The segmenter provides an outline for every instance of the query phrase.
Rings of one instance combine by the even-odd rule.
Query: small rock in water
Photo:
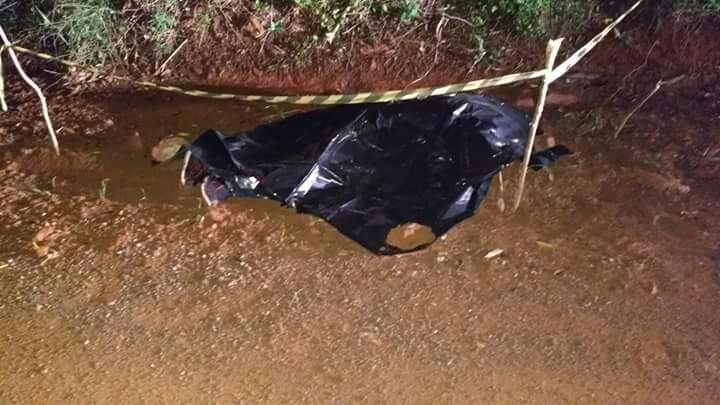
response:
[[[436,238],[430,227],[415,223],[408,223],[394,228],[389,232],[386,238],[386,243],[402,250],[410,250],[432,243]]]
[[[504,213],[506,208],[505,202],[503,198],[502,197],[498,199],[497,204],[498,208],[501,213]]]
[[[151,155],[156,162],[165,162],[175,157],[180,150],[188,141],[182,136],[171,136],[161,140],[151,151]]]

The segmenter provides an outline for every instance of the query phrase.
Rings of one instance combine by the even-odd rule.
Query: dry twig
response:
[[[436,41],[434,57],[432,65],[430,67],[423,75],[406,85],[405,88],[406,89],[415,84],[421,81],[427,77],[438,63],[439,52],[440,50],[440,46],[442,43],[443,29],[447,24],[448,20],[444,15],[439,22],[436,27]]]
[[[43,116],[50,135],[51,140],[54,150],[58,156],[60,153],[59,146],[54,128],[50,118],[49,111],[46,99],[41,89],[26,73],[23,68],[3,28],[0,25],[0,37],[10,57],[22,79],[35,91],[41,103]]]
[[[605,104],[610,104],[610,103],[624,87],[629,77],[633,75],[639,71],[647,66],[650,56],[654,48],[658,45],[659,41],[657,39],[652,45],[647,53],[643,63],[635,68],[630,72],[624,76],[619,87],[616,90],[607,100]]]
[[[670,84],[674,84],[684,79],[685,75],[681,75],[671,79],[665,80],[660,80],[646,97],[634,108],[628,114],[621,122],[616,131],[614,135],[616,139],[629,120],[651,97],[659,91],[662,86]]]
[[[188,42],[188,39],[185,39],[175,50],[164,62],[155,73],[154,75],[156,76],[161,74],[166,70],[167,66],[169,63],[180,51]]]

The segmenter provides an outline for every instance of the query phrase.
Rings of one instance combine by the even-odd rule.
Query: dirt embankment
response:
[[[390,30],[366,39],[312,53],[305,64],[296,64],[291,58],[287,63],[278,62],[278,55],[258,51],[258,40],[245,29],[220,30],[204,42],[192,41],[172,62],[165,75],[166,80],[214,86],[263,89],[284,94],[350,92],[421,87],[453,83],[521,71],[536,70],[544,64],[545,41],[539,38],[520,38],[505,34],[489,38],[488,48],[503,56],[499,60],[488,56],[476,61],[477,51],[461,30],[449,31],[439,38],[429,26],[405,36]],[[660,17],[642,9],[618,28],[616,35],[584,59],[575,72],[591,72],[603,75],[605,79],[617,79],[641,67],[660,75],[687,74],[696,81],[686,81],[685,85],[691,88],[717,82],[720,48],[716,40],[720,34],[718,17],[695,18],[683,15]],[[566,39],[559,60],[578,48],[604,26],[607,21],[598,21],[584,33],[577,33]],[[626,80],[631,84],[648,85],[655,77],[636,74]]]

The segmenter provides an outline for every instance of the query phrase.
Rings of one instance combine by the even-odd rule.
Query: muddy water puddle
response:
[[[81,128],[72,128],[73,135],[61,138],[63,154],[58,158],[48,150],[34,150],[19,160],[24,171],[39,175],[33,187],[59,194],[87,196],[91,198],[102,198],[128,204],[143,203],[147,204],[170,205],[185,211],[188,217],[207,215],[207,211],[198,187],[185,186],[180,183],[181,159],[157,164],[153,162],[151,150],[163,139],[169,136],[184,133],[189,141],[210,128],[226,134],[233,134],[251,129],[262,123],[274,121],[313,107],[283,106],[195,98],[162,93],[120,93],[99,102],[105,113],[107,129],[98,132]],[[254,220],[273,218],[273,222],[281,223],[285,226],[303,228],[318,219],[295,214],[293,210],[283,208],[276,202],[253,199],[232,199],[221,207],[235,214],[241,212]],[[516,99],[527,89],[515,87],[493,91],[491,95],[508,100]],[[489,215],[496,215],[498,210],[494,203],[500,197],[495,189],[490,196]],[[419,238],[418,245],[432,241],[435,237],[430,233]],[[403,249],[408,231],[402,228]],[[515,173],[512,167],[508,174],[514,178]]]
[[[116,95],[102,103],[107,113],[107,129],[91,135],[85,134],[85,128],[72,128],[73,136],[61,137],[63,155],[57,158],[46,150],[33,150],[18,160],[21,168],[40,177],[33,186],[41,191],[45,190],[53,192],[94,196],[127,203],[147,202],[166,203],[188,207],[197,207],[200,196],[199,188],[180,185],[181,160],[175,160],[159,164],[152,161],[151,150],[159,141],[168,136],[183,133],[190,141],[207,129],[214,129],[229,135],[252,128],[258,124],[282,118],[300,110],[294,107],[208,100],[156,93]]]
[[[64,150],[73,152],[74,156],[63,164],[70,166],[70,172],[76,171],[79,176],[72,176],[75,183],[83,188],[79,191],[104,193],[107,198],[130,203],[144,200],[188,206],[196,204],[199,194],[198,190],[191,187],[182,187],[179,183],[181,164],[179,160],[154,165],[150,151],[161,140],[169,135],[186,134],[189,142],[207,129],[214,129],[226,134],[232,134],[251,129],[260,124],[277,120],[315,107],[309,106],[275,105],[195,98],[164,93],[139,93],[117,94],[103,102],[112,123],[106,131],[92,136],[73,136],[63,142]],[[525,89],[517,87],[493,91],[492,95],[510,100],[518,98]]]
[[[121,204],[153,206],[153,219],[162,223],[174,223],[184,220],[217,222],[240,228],[260,223],[269,223],[273,232],[288,236],[289,241],[302,239],[313,240],[315,253],[338,247],[349,252],[362,250],[315,216],[301,215],[275,201],[250,198],[231,199],[210,210],[202,199],[199,186],[183,186],[180,181],[181,159],[154,164],[151,154],[152,148],[168,135],[187,133],[188,142],[210,128],[226,134],[235,134],[300,111],[296,106],[280,106],[220,101],[153,94],[134,94],[114,97],[103,104],[106,116],[114,122],[103,133],[85,134],[82,128],[74,128],[72,136],[61,137],[62,155],[57,157],[49,148],[33,148],[15,160],[21,170],[32,175],[28,177],[27,186],[39,193],[51,193],[62,197],[83,196],[91,200],[104,198]]]
[[[169,135],[185,134],[189,142],[207,129],[214,129],[226,134],[233,134],[250,129],[262,123],[277,120],[314,107],[308,106],[276,105],[196,98],[160,92],[115,93],[110,98],[95,100],[106,113],[105,130],[83,128],[60,128],[63,155],[57,158],[46,150],[33,150],[18,161],[23,170],[40,175],[39,183],[33,186],[39,189],[76,194],[103,196],[112,200],[128,203],[142,201],[173,204],[188,207],[195,207],[200,197],[199,189],[182,186],[179,181],[181,165],[179,160],[154,165],[151,154],[152,148]],[[493,91],[491,95],[509,100],[518,99],[528,88],[512,87]],[[63,129],[71,134],[62,137]]]
[[[190,141],[207,129],[214,129],[226,134],[232,134],[249,129],[260,123],[285,116],[290,109],[283,107],[185,98],[155,94],[130,96],[122,100],[113,99],[109,105],[109,111],[115,119],[115,127],[111,136],[104,136],[90,153],[96,153],[112,186],[108,194],[109,198],[125,200],[129,202],[134,199],[143,198],[153,201],[194,205],[200,195],[197,188],[183,186],[179,184],[181,161],[174,161],[157,164],[152,163],[151,149],[162,139],[172,134],[185,133]]]
[[[312,107],[283,106],[212,100],[159,93],[121,93],[102,101],[101,105],[109,122],[105,130],[98,132],[72,127],[74,135],[61,138],[63,154],[57,158],[47,149],[34,149],[17,161],[23,171],[39,175],[30,186],[41,192],[46,191],[62,195],[82,195],[91,198],[103,198],[127,204],[139,203],[171,206],[186,213],[188,217],[208,215],[198,187],[185,186],[180,183],[181,160],[175,160],[158,164],[154,163],[151,154],[152,148],[169,135],[186,133],[189,142],[207,129],[214,129],[226,134],[233,134],[251,129],[261,123],[277,120]],[[577,198],[568,206],[572,212],[564,212],[547,221],[539,229],[527,212],[521,212],[514,216],[516,222],[531,226],[543,239],[552,239],[558,234],[564,234],[591,220],[598,204],[614,203],[603,196],[617,194],[618,184],[614,184],[604,193],[600,193],[592,204],[578,204]],[[317,218],[299,215],[275,202],[252,199],[232,199],[221,207],[234,215],[242,212],[254,221],[272,218],[274,222],[293,228],[304,229]],[[552,180],[552,176],[545,173],[534,173],[528,199],[539,193],[555,201],[552,205],[561,205],[565,192],[560,192],[561,187],[572,187],[567,181],[578,167],[570,159],[553,171],[564,186]],[[502,210],[496,203],[504,197],[503,203],[510,202],[516,171],[514,165],[505,172],[509,188],[502,197],[495,184],[474,221],[499,225],[505,222],[498,218]],[[510,100],[516,99],[524,89],[518,87],[492,92],[494,96]],[[636,193],[636,187],[628,184],[627,195]],[[560,141],[572,141],[560,132]],[[595,178],[594,182],[604,183]]]

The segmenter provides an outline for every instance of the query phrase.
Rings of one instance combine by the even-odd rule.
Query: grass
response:
[[[163,10],[158,10],[152,14],[150,25],[150,36],[155,45],[156,50],[163,55],[170,53],[175,42],[175,37],[177,22],[176,18],[169,11]]]
[[[263,22],[265,33],[263,41],[274,39],[283,40],[293,54],[304,57],[315,49],[343,41],[347,42],[372,32],[380,25],[407,31],[413,28],[432,30],[443,17],[450,18],[448,25],[463,33],[468,41],[474,43],[477,60],[487,61],[497,51],[490,48],[488,39],[498,31],[525,36],[546,36],[572,33],[583,28],[603,1],[596,0],[257,0],[78,0],[0,0],[0,23],[17,36],[40,42],[57,53],[65,53],[79,63],[122,63],[126,56],[151,49],[158,60],[162,59],[172,52],[180,41],[193,34],[200,34],[200,41],[218,20],[238,31],[240,27],[231,25],[247,20],[249,14]],[[720,0],[648,0],[647,4],[690,13],[720,13]],[[290,28],[301,26],[300,34]]]
[[[106,178],[101,180],[100,186],[98,189],[98,196],[101,200],[105,200],[107,196],[108,188],[108,184],[110,180],[110,179]]]
[[[143,8],[150,16],[150,20],[146,29],[149,31],[149,37],[154,46],[156,53],[162,56],[166,56],[171,53],[176,45],[178,33],[178,27],[180,15],[180,0],[158,0],[154,1],[148,1]]]
[[[118,36],[120,19],[117,11],[110,0],[58,0],[48,14],[44,13],[39,7],[35,8],[41,22],[41,35],[54,41],[60,41],[65,49],[69,51],[73,59],[81,63],[102,62],[108,59],[118,58],[117,49],[114,45],[114,41]]]
[[[661,3],[676,10],[694,13],[720,12],[720,0],[665,0]]]

